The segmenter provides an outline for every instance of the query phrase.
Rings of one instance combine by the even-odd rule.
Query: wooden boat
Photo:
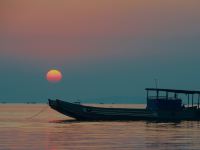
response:
[[[177,90],[171,89],[146,88],[147,94],[147,107],[143,109],[129,108],[110,108],[96,107],[88,106],[80,104],[67,102],[60,100],[53,100],[49,99],[49,106],[55,110],[65,115],[69,116],[78,120],[107,120],[165,120],[163,121],[172,120],[200,120],[200,110],[199,106],[200,96],[200,91]],[[179,97],[180,94],[187,95],[188,103],[186,107],[182,101]],[[194,96],[197,95],[198,99],[197,103],[194,103]],[[149,92],[154,92],[154,96],[150,96]],[[173,94],[173,97],[168,96]],[[190,99],[193,102],[190,104]]]

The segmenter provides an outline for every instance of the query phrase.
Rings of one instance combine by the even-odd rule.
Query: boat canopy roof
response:
[[[144,90],[149,91],[153,91],[160,92],[158,91],[168,92],[175,93],[188,94],[200,94],[200,91],[185,90],[169,89],[166,89],[152,88],[147,88]]]

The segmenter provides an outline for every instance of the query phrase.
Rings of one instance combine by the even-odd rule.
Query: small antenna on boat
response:
[[[158,79],[156,78],[154,80],[155,82],[155,86],[157,90],[158,87]]]

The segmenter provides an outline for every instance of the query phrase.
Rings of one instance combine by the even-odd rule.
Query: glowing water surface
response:
[[[145,150],[145,149],[152,150],[156,149],[167,150],[174,149],[172,150],[177,150],[200,149],[200,122],[196,121],[186,121],[174,123],[170,122],[166,123],[160,122],[161,123],[142,121],[116,122],[79,122],[53,111],[44,104],[0,104],[0,149],[5,150],[76,150],[136,150],[140,149]],[[37,113],[44,108],[44,111],[38,116],[31,118],[30,117]],[[140,105],[128,105],[129,107],[132,106],[137,107]],[[128,107],[125,104],[123,107]]]

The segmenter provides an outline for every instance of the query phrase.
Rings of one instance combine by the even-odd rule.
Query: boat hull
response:
[[[114,108],[103,108],[97,107],[85,106],[77,104],[75,104],[59,100],[49,100],[49,103],[50,107],[59,112],[70,117],[74,118],[78,120],[140,120],[153,119],[153,113],[149,111],[146,111],[146,109],[132,109]]]
[[[178,111],[151,111],[147,109],[137,109],[131,108],[133,109],[127,108],[108,108],[94,107],[77,104],[67,102],[60,100],[49,100],[49,106],[53,109],[67,116],[74,118],[78,120],[85,120],[90,121],[99,120],[103,121],[104,120],[122,120],[120,121],[127,120],[162,120],[166,121],[171,120],[200,120],[200,111],[198,110],[191,110],[187,109]]]

